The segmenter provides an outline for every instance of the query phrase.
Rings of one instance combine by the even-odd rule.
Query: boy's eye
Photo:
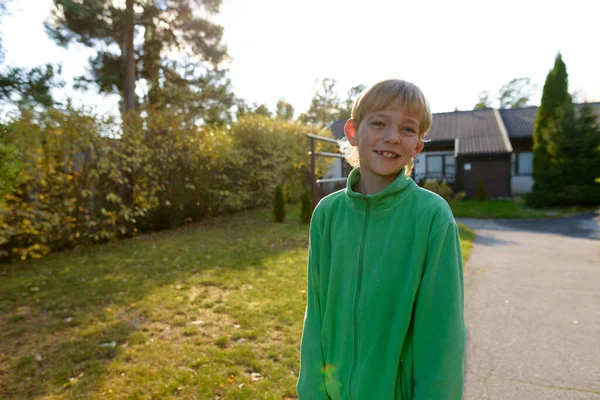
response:
[[[405,127],[401,129],[403,130],[403,132],[415,134],[416,132],[414,128],[410,127]]]
[[[371,125],[379,127],[382,127],[386,125],[381,121],[373,121],[371,124]]]

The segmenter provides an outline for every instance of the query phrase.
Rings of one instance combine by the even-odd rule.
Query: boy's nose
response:
[[[397,132],[393,129],[387,129],[384,135],[384,141],[387,143],[398,143],[400,142],[399,137],[399,133]]]

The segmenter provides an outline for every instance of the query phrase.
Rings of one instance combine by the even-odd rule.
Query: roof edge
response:
[[[503,141],[505,145],[505,149],[509,152],[513,153],[513,149],[509,139],[507,131],[502,118],[498,109],[493,109],[494,115],[496,119]]]

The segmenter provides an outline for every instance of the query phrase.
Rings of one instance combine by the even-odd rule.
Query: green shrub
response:
[[[300,218],[302,223],[310,223],[312,217],[313,209],[311,192],[309,190],[305,190],[302,195],[301,200],[301,214]]]
[[[69,108],[65,110],[24,111],[20,117],[10,122],[10,129],[2,129],[1,170],[10,171],[0,178],[1,191],[7,192],[0,207],[0,258],[38,258],[53,250],[81,244],[106,241],[143,232],[173,227],[209,216],[270,205],[275,186],[285,178],[289,199],[298,199],[304,187],[310,183],[310,158],[307,154],[309,142],[305,135],[314,129],[301,124],[253,115],[242,117],[229,129],[208,130],[187,122],[184,117],[168,109],[149,112],[144,116],[125,116],[123,123]],[[317,164],[317,174],[321,174],[328,164],[320,159]],[[318,144],[317,150],[333,151],[323,145]]]
[[[486,198],[486,194],[483,182],[481,179],[478,182],[476,196],[476,200],[480,201],[484,201]]]
[[[21,159],[21,155],[18,149],[14,146],[8,143],[6,139],[3,138],[0,131],[0,199],[5,195],[13,192],[15,188],[19,186],[22,182],[22,175],[24,167]],[[2,126],[0,126],[0,130],[2,130]]]
[[[433,192],[439,195],[443,198],[450,204],[459,203],[465,196],[465,192],[459,192],[453,196],[452,188],[448,185],[446,181],[431,180],[427,179],[424,184],[424,188]]]
[[[281,185],[277,185],[274,196],[273,207],[275,219],[276,222],[284,222],[285,218],[285,204],[282,186]]]

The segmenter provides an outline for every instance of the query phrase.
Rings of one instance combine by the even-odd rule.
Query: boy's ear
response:
[[[358,145],[357,131],[358,127],[356,126],[356,122],[352,119],[348,119],[344,127],[344,132],[347,139],[350,144],[354,146]]]
[[[419,138],[418,143],[415,149],[416,150],[415,155],[419,154],[423,149],[424,147],[424,142],[421,138],[420,140]]]

